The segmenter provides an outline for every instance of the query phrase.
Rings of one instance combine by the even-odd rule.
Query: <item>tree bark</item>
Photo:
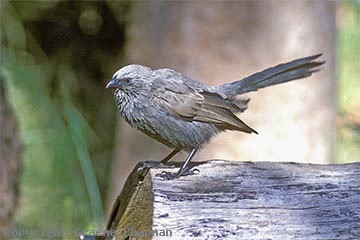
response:
[[[138,165],[127,179],[126,184],[115,205],[107,226],[107,230],[117,230],[115,239],[128,239],[123,230],[132,228],[131,239],[164,239],[161,235],[148,236],[139,234],[135,236],[140,230],[147,231],[170,231],[171,235],[164,238],[169,239],[286,239],[360,239],[360,184],[358,180],[360,176],[360,163],[334,165],[272,162],[235,162],[219,160],[214,160],[195,164],[200,173],[189,176],[184,176],[174,180],[164,180],[161,176],[162,171],[170,171],[175,173],[177,169],[170,169],[163,166],[146,163]],[[114,231],[110,234],[115,235]],[[150,169],[146,167],[151,165]]]
[[[200,159],[210,159],[215,158],[260,161],[286,161],[290,159],[297,162],[328,163],[332,161],[335,141],[335,76],[334,72],[335,46],[335,1],[283,1],[271,0],[269,1],[225,1],[196,2],[162,1],[136,2],[133,7],[133,20],[128,33],[129,39],[128,55],[129,63],[137,63],[147,65],[153,68],[172,68],[194,79],[211,84],[219,84],[240,79],[255,72],[296,58],[318,53],[324,53],[323,59],[327,61],[323,70],[309,78],[265,89],[248,95],[251,99],[249,109],[239,117],[258,131],[260,135],[248,135],[237,132],[226,132],[213,139],[195,158]],[[122,123],[117,161],[113,168],[113,198],[121,188],[125,175],[119,174],[129,172],[137,160],[161,159],[171,150]],[[184,161],[185,155],[180,154],[176,159]]]
[[[17,185],[19,174],[21,155],[21,147],[16,119],[7,101],[2,79],[0,79],[0,123],[1,121],[0,130],[0,239],[7,239],[6,232],[8,230],[13,226],[13,219],[16,208],[18,194],[17,193]]]

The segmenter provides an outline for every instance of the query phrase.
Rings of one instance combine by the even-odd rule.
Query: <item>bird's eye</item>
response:
[[[131,82],[131,78],[123,78],[122,81],[125,81],[123,82],[127,83]]]

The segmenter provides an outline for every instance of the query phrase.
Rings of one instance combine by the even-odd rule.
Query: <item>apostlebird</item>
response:
[[[325,61],[316,61],[322,54],[318,54],[275,66],[249,76],[241,80],[216,86],[209,86],[194,80],[171,69],[161,69],[153,70],[148,67],[134,64],[125,66],[116,71],[106,88],[115,88],[114,95],[116,103],[122,117],[133,127],[173,149],[174,150],[160,162],[166,163],[181,150],[189,152],[187,157],[176,174],[168,174],[167,178],[174,178],[189,174],[192,172],[187,166],[197,151],[208,142],[215,135],[226,130],[233,130],[248,133],[258,133],[235,115],[246,110],[249,99],[239,97],[239,95],[273,85],[307,77],[318,70]]]

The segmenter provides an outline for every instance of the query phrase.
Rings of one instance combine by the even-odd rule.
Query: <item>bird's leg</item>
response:
[[[165,172],[165,171],[160,174],[158,174],[156,175],[168,180],[178,178],[181,176],[191,175],[195,173],[195,171],[200,171],[196,169],[192,170],[191,171],[188,167],[189,162],[191,161],[195,154],[196,154],[197,150],[196,148],[193,148],[189,154],[188,155],[186,159],[182,164],[178,172],[176,173]],[[174,151],[169,154],[163,161],[169,159],[179,151],[174,150]]]
[[[175,178],[177,178],[183,175],[187,175],[184,173],[186,173],[191,170],[187,168],[188,163],[191,161],[195,154],[196,154],[197,150],[196,148],[193,148],[189,154],[186,159],[181,166],[178,172],[176,173]],[[193,172],[189,172],[190,174]]]
[[[164,159],[159,162],[163,164],[164,164],[168,162],[171,158],[177,154],[181,149],[174,149],[171,153],[167,155]]]

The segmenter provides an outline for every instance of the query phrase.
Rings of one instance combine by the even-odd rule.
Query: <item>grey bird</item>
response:
[[[260,89],[269,86],[307,77],[318,70],[325,61],[316,61],[322,54],[318,54],[275,66],[247,77],[241,80],[217,86],[208,86],[170,69],[161,69],[153,70],[148,67],[140,65],[128,65],[121,68],[115,73],[105,88],[115,88],[114,95],[116,103],[122,117],[133,127],[173,149],[174,150],[160,162],[166,163],[181,150],[189,152],[187,157],[176,174],[167,173],[166,177],[170,179],[193,173],[188,167],[188,164],[198,150],[206,144],[215,135],[226,130],[233,130],[248,133],[258,133],[235,115],[238,113],[243,112],[247,109],[249,99],[239,97],[239,95]]]

